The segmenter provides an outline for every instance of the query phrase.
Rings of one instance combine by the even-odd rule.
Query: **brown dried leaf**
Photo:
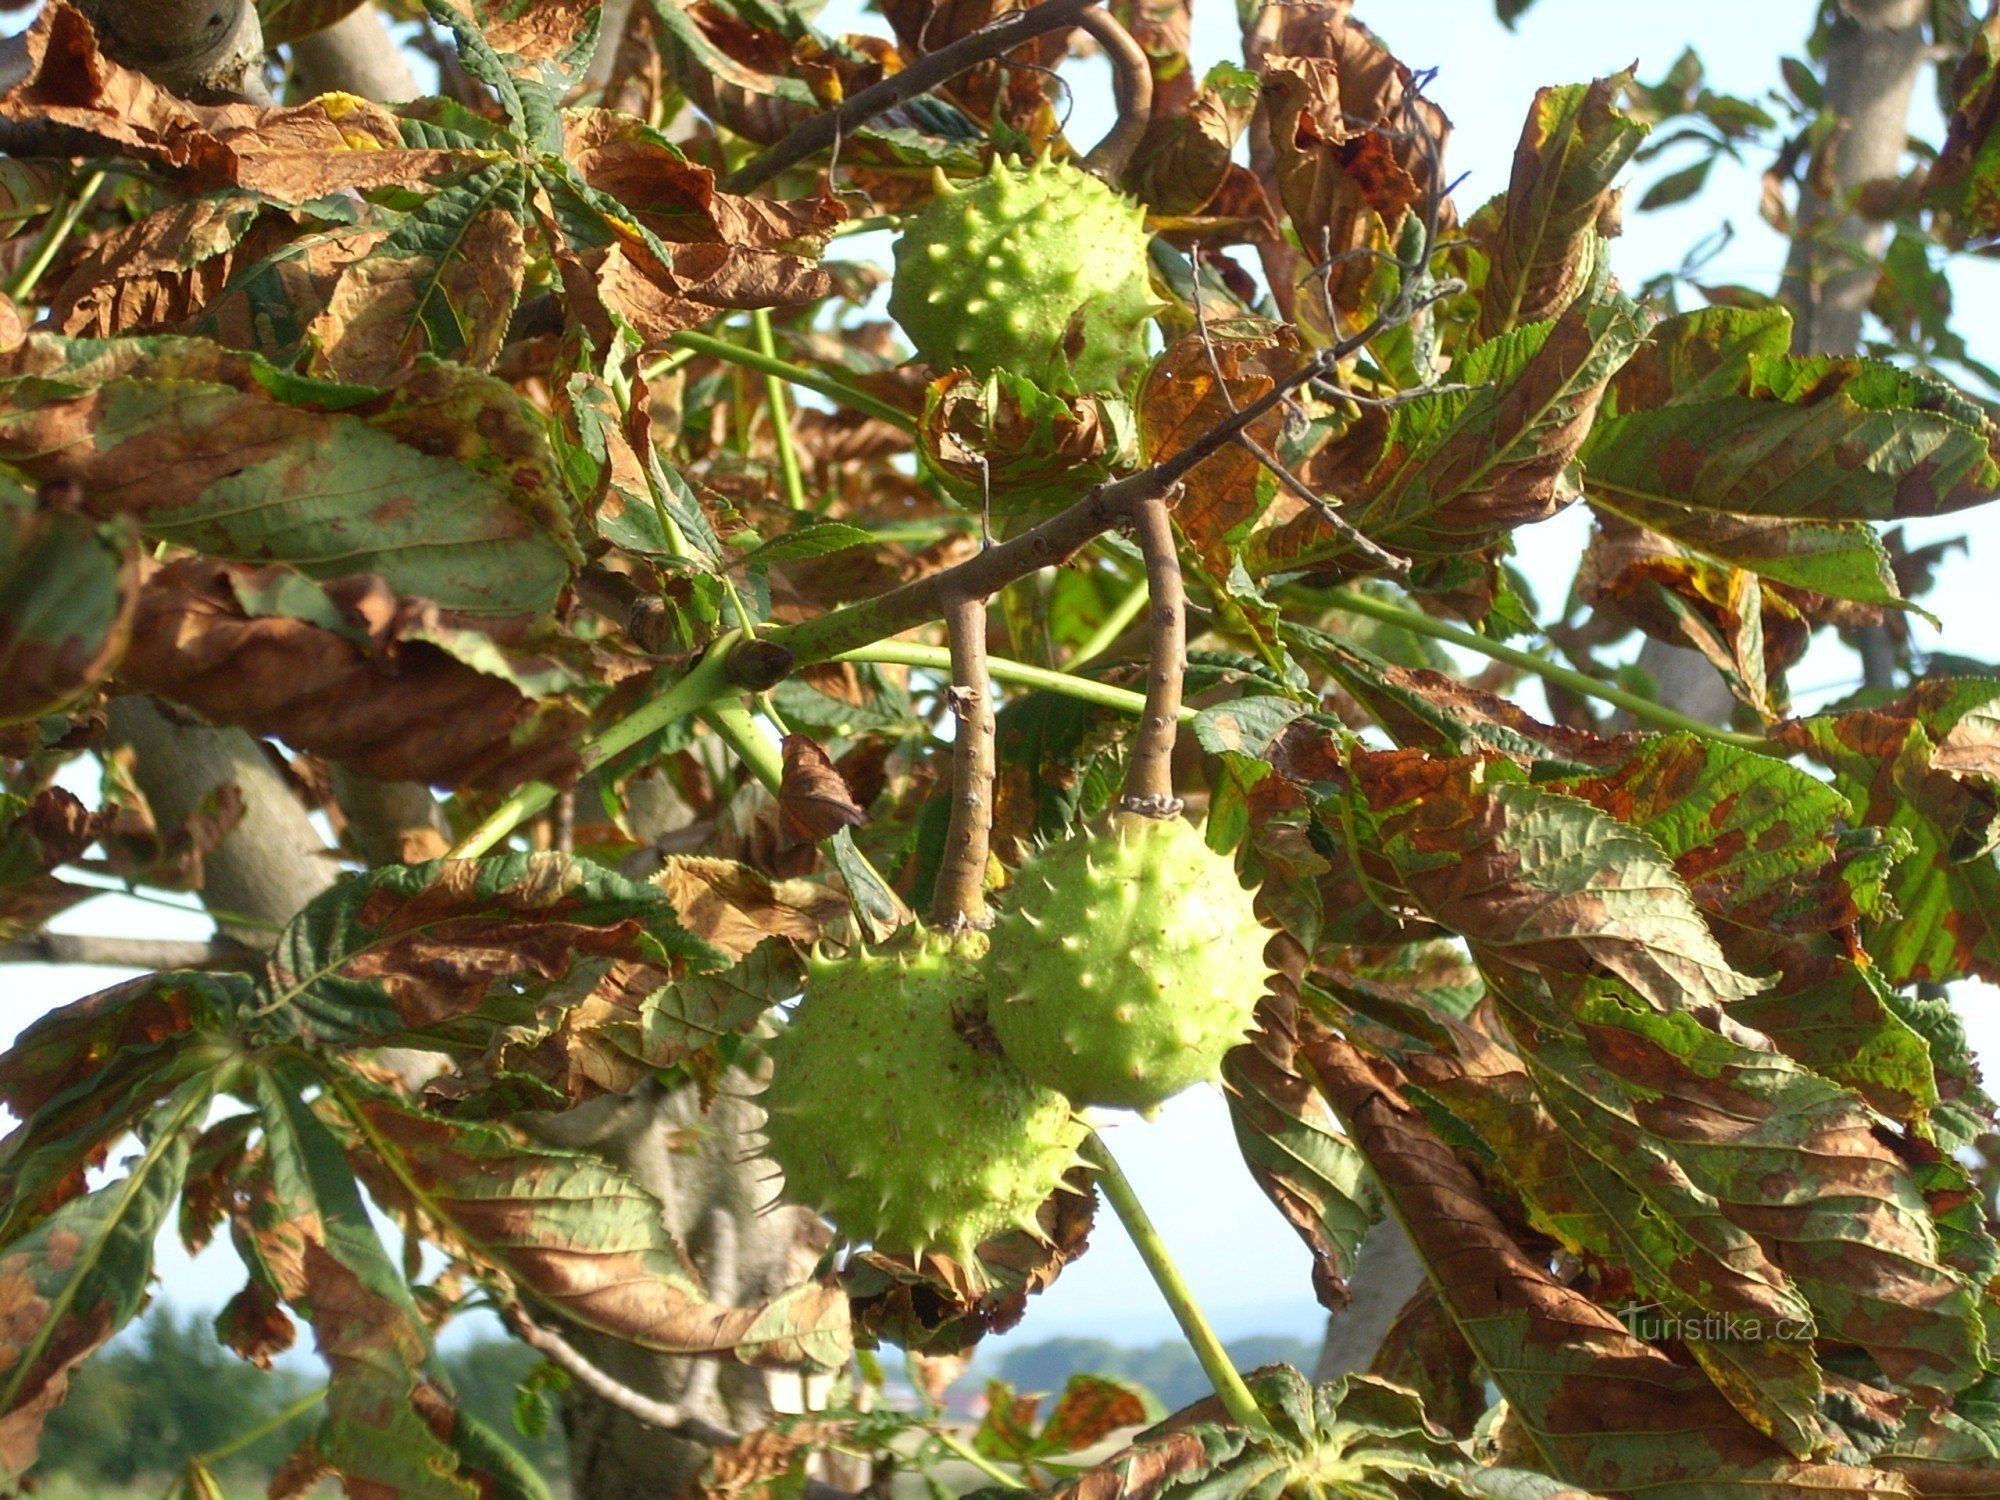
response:
[[[103,57],[87,18],[67,0],[53,0],[26,35],[27,77],[0,97],[0,119],[23,127],[77,132],[102,153],[131,156],[173,172],[196,189],[239,188],[284,203],[301,204],[329,194],[417,183],[461,164],[459,152],[405,149],[395,115],[349,95],[328,96],[282,109],[245,104],[203,105],[179,99],[148,79]]]
[[[1235,411],[1263,396],[1298,367],[1299,343],[1296,330],[1259,319],[1244,318],[1209,326],[1206,340],[1200,330],[1177,339],[1148,371],[1136,405],[1145,462],[1156,464],[1181,452]],[[1227,577],[1233,545],[1262,512],[1258,483],[1261,461],[1242,447],[1233,444],[1197,466],[1187,478],[1175,514],[1182,531],[1216,578]],[[1274,412],[1251,428],[1249,435],[1269,450],[1284,425],[1283,412]]]
[[[790,733],[783,741],[784,774],[778,797],[779,820],[784,838],[790,845],[817,843],[844,828],[860,826],[867,821],[866,811],[855,802],[847,783],[824,750],[808,736]]]
[[[385,779],[508,789],[528,779],[565,779],[576,774],[574,744],[583,716],[561,700],[532,698],[511,680],[477,671],[433,642],[453,639],[453,625],[427,602],[397,598],[380,578],[365,574],[317,587],[286,569],[264,569],[192,558],[149,569],[121,677],[131,687],[184,702],[214,722],[238,724]],[[251,609],[249,600],[282,598],[320,614],[319,620]],[[534,674],[539,664],[523,659],[522,675]]]
[[[768,937],[808,944],[818,941],[824,929],[847,918],[847,898],[826,886],[803,880],[773,881],[747,866],[726,860],[700,857],[671,857],[653,881],[670,895],[680,924],[735,960],[744,958]]]

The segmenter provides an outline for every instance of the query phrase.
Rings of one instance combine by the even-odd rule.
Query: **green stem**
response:
[[[582,770],[593,769],[670,724],[699,711],[734,691],[727,672],[728,658],[741,636],[734,631],[718,639],[686,675],[581,747]],[[552,803],[559,789],[544,782],[530,782],[521,787],[476,828],[453,846],[447,857],[455,859],[476,858],[494,849],[528,818]]]
[[[1340,591],[1326,595],[1325,602],[1335,609],[1368,617],[1502,661],[1575,692],[1623,708],[1637,721],[1664,730],[1685,732],[1705,739],[1783,758],[1784,752],[1762,736],[1725,729],[1526,652],[1485,638],[1414,610],[1358,593]]]
[[[766,391],[781,474],[788,504],[795,512],[807,508],[802,472],[793,438],[788,395],[783,380],[775,373],[766,373]],[[769,310],[760,308],[753,311],[752,317],[758,352],[767,359],[776,359],[775,341]]]
[[[963,1461],[971,1465],[1003,1487],[1011,1489],[1028,1489],[1028,1485],[1018,1477],[1009,1474],[970,1445],[940,1427],[932,1427],[929,1431],[941,1444]]]
[[[327,1387],[320,1387],[302,1396],[274,1415],[216,1448],[192,1458],[189,1463],[208,1468],[248,1447],[269,1434],[282,1428],[322,1403],[327,1395]]]
[[[878,417],[908,431],[915,429],[914,418],[876,397],[827,374],[752,350],[693,330],[683,330],[672,335],[670,341],[680,347],[779,378],[817,392],[837,402]]]
[[[30,296],[62,247],[69,239],[81,217],[106,180],[107,170],[99,169],[87,178],[60,216],[50,221],[31,260],[18,272],[6,289],[10,298],[18,302]]]
[[[1071,667],[1083,665],[1095,659],[1110,647],[1126,630],[1144,609],[1149,597],[1149,584],[1142,575],[1086,641],[1077,648],[1069,663]]]
[[[739,699],[723,699],[712,704],[701,714],[704,719],[732,749],[739,759],[775,797],[781,790],[784,770],[782,754],[759,727],[755,719]]]
[[[1122,1224],[1167,1303],[1227,1413],[1239,1426],[1260,1431],[1269,1427],[1254,1398],[1208,1322],[1130,1184],[1100,1136],[1091,1137],[1088,1153],[1098,1171],[1098,1184]]]
[[[1082,701],[1134,715],[1143,714],[1146,702],[1143,694],[1069,674],[1065,671],[1039,667],[1002,657],[988,658],[989,675],[997,680],[1024,687],[1049,690]],[[950,656],[946,648],[899,641],[888,641],[838,654],[832,660],[909,666],[950,672]],[[1183,723],[1195,718],[1198,711],[1184,706],[1178,715]]]

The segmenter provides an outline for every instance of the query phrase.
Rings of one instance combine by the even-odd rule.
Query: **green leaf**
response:
[[[0,454],[38,481],[69,479],[82,487],[96,512],[129,514],[146,536],[230,560],[289,563],[319,579],[379,572],[398,593],[475,615],[546,616],[579,560],[551,463],[544,421],[505,384],[454,364],[424,363],[393,390],[330,384],[289,375],[259,359],[195,340],[165,338],[85,342],[38,335],[0,358]]]
[[[813,521],[754,548],[737,559],[735,566],[744,569],[779,563],[820,557],[857,547],[875,545],[875,534],[858,527],[838,521]]]
[[[664,1354],[732,1354],[748,1363],[839,1368],[851,1354],[846,1297],[834,1286],[812,1281],[757,1305],[723,1306],[711,1303],[663,1226],[661,1202],[599,1156],[538,1145],[512,1130],[439,1118],[410,1108],[387,1093],[348,1079],[332,1084],[335,1099],[362,1136],[356,1159],[379,1199],[417,1209],[472,1258],[499,1267],[530,1301],[569,1322]]]
[[[2000,980],[2000,871],[1992,852],[2000,835],[2000,767],[1993,748],[2000,736],[2000,682],[1966,678],[1924,680],[1903,699],[1879,709],[1830,714],[1780,725],[1774,734],[1785,746],[1814,758],[1834,773],[1833,783],[1866,825],[1907,838],[1915,851],[1889,874],[1883,888],[1891,904],[1872,914],[1860,929],[1868,949],[1890,985],[1973,976]]]
[[[63,1399],[70,1371],[128,1323],[147,1299],[154,1242],[168,1218],[186,1167],[189,1131],[199,1123],[214,1093],[211,1078],[193,1079],[150,1119],[141,1153],[123,1178],[65,1204],[26,1236],[11,1240],[0,1253],[0,1298],[9,1311],[0,1338],[0,1480],[11,1492],[35,1460],[40,1432],[47,1413]]]
[[[433,1500],[476,1500],[481,1491],[446,1440],[455,1414],[435,1370],[434,1349],[409,1289],[378,1238],[337,1140],[303,1097],[306,1077],[259,1068],[254,1084],[265,1148],[249,1188],[252,1206],[236,1238],[254,1280],[300,1310],[314,1328],[319,1351],[331,1370],[324,1422],[310,1443],[317,1457],[341,1475],[351,1492],[368,1490]]]
[[[1610,200],[1612,184],[1648,132],[1648,126],[1615,107],[1618,94],[1632,80],[1629,71],[1581,85],[1544,88],[1538,92],[1516,149],[1511,179],[1491,241],[1486,246],[1491,266],[1481,295],[1479,333],[1486,338],[1562,315],[1589,284],[1598,254],[1598,224]]]
[[[0,1099],[22,1122],[0,1167],[0,1240],[17,1235],[84,1189],[84,1172],[158,1103],[193,1078],[213,1075],[239,1052],[231,1035],[251,989],[246,976],[172,972],[145,976],[49,1012],[27,1026],[0,1061]]]
[[[649,993],[687,969],[721,969],[727,959],[681,927],[670,899],[656,887],[629,881],[589,862],[558,854],[512,854],[492,858],[385,867],[335,886],[304,909],[281,934],[258,988],[259,1029],[270,1036],[322,1047],[376,1045],[393,1038],[430,1040],[474,1051],[488,1043],[497,1027],[532,1023],[545,1003],[568,1008],[582,1003],[600,987]]]
[[[1641,197],[1638,206],[1641,211],[1649,211],[1667,207],[1686,201],[1703,190],[1717,157],[1711,153],[1688,166],[1670,173],[1654,182]]]
[[[0,725],[29,721],[60,709],[91,690],[114,670],[128,642],[138,590],[135,528],[121,516],[101,520],[59,495],[37,497],[12,473],[0,469]]]

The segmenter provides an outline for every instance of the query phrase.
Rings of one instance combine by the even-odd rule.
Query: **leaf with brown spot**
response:
[[[300,1079],[259,1067],[255,1075],[255,1098],[265,1143],[233,1206],[232,1231],[253,1283],[252,1303],[275,1317],[279,1300],[297,1310],[313,1328],[317,1351],[330,1368],[323,1421],[309,1442],[312,1463],[337,1473],[350,1493],[421,1497],[425,1500],[479,1500],[493,1490],[475,1455],[459,1450],[454,1413],[429,1334],[408,1286],[386,1254],[335,1136],[304,1098]]]
[[[38,482],[73,481],[92,516],[132,518],[147,539],[254,563],[290,562],[319,578],[378,572],[401,595],[428,599],[446,611],[508,619],[519,629],[548,615],[580,560],[541,416],[503,382],[443,361],[424,365],[386,391],[301,379],[264,361],[198,340],[168,338],[79,343],[39,334],[0,358],[0,461],[11,460]]]
[[[72,704],[103,681],[113,671],[129,637],[138,582],[135,527],[125,517],[98,518],[81,503],[75,486],[58,480],[34,494],[12,473],[0,467],[0,725],[33,720]]]
[[[1311,1022],[1302,1041],[1313,1073],[1368,1158],[1460,1329],[1507,1400],[1537,1415],[1533,1428],[1519,1433],[1525,1457],[1560,1480],[1611,1494],[1653,1489],[1691,1499],[1745,1491],[1833,1500],[1900,1491],[1893,1476],[1856,1466],[1794,1460],[1742,1419],[1698,1371],[1634,1337],[1612,1312],[1560,1282],[1509,1234],[1469,1172],[1401,1095],[1350,1044]]]
[[[1336,1312],[1348,1304],[1347,1282],[1361,1244],[1379,1210],[1364,1161],[1339,1128],[1324,1100],[1300,1073],[1296,1064],[1295,999],[1267,996],[1258,1007],[1258,1029],[1223,1059],[1223,1082],[1238,1148],[1253,1179],[1303,1240],[1313,1257],[1312,1286],[1321,1305]],[[1277,982],[1289,992],[1289,978]]]
[[[516,164],[496,163],[432,195],[364,255],[342,270],[328,293],[325,310],[306,332],[316,351],[315,368],[337,379],[365,383],[386,383],[425,354],[482,369],[491,368],[506,338],[526,270],[527,250],[523,229],[524,179]]]
[[[314,34],[333,25],[364,4],[371,4],[373,0],[258,0],[257,8],[266,47],[275,48]]]
[[[1354,745],[1345,756],[1351,787],[1333,825],[1347,827],[1372,878],[1402,892],[1430,919],[1464,937],[1489,973],[1495,965],[1565,974],[1616,973],[1658,1010],[1706,1013],[1759,993],[1769,985],[1732,968],[1683,883],[1655,842],[1584,802],[1528,784],[1524,772],[1498,759],[1434,756],[1412,751],[1376,752]]]
[[[782,742],[783,776],[778,798],[780,824],[787,844],[815,843],[868,821],[866,811],[855,802],[847,783],[824,750],[808,736],[788,733]]]
[[[1579,497],[1571,465],[1592,429],[1607,382],[1644,339],[1640,315],[1629,303],[1579,304],[1554,325],[1537,324],[1485,342],[1460,355],[1451,376],[1468,388],[1423,394],[1397,405],[1385,421],[1360,421],[1301,466],[1304,482],[1343,499],[1342,517],[1376,544],[1421,560],[1445,562],[1476,556],[1515,528],[1548,518]],[[1255,574],[1330,564],[1361,572],[1374,566],[1309,510],[1252,538],[1244,561]]]
[[[1480,297],[1479,335],[1486,339],[1520,326],[1561,316],[1584,290],[1597,262],[1603,220],[1616,201],[1612,183],[1647,135],[1649,126],[1616,107],[1619,92],[1633,82],[1630,71],[1579,85],[1543,88],[1537,93],[1515,152],[1509,186],[1482,246],[1491,264]]]
[[[72,1369],[111,1338],[137,1314],[147,1296],[154,1242],[170,1215],[187,1161],[188,1135],[214,1095],[211,1075],[192,1080],[151,1118],[148,1139],[127,1174],[104,1187],[66,1203],[26,1235],[10,1239],[0,1251],[0,1482],[13,1489],[36,1460],[40,1434],[47,1413],[63,1399]]]
[[[507,790],[536,778],[559,783],[574,778],[584,715],[562,692],[580,682],[555,659],[505,647],[468,624],[455,623],[426,601],[397,597],[383,578],[363,573],[320,585],[287,568],[254,568],[196,557],[146,567],[128,651],[118,673],[127,686],[186,704],[212,723],[239,725],[382,779]]]
[[[1218,196],[1229,177],[1233,150],[1256,110],[1259,86],[1256,75],[1224,61],[1213,66],[1183,112],[1164,108],[1156,93],[1154,118],[1134,157],[1127,183],[1154,216],[1183,217],[1201,213]],[[1179,76],[1185,89],[1192,76],[1183,57]]]
[[[681,926],[734,961],[741,960],[766,939],[776,937],[807,946],[818,941],[827,926],[843,921],[849,912],[846,898],[825,886],[802,880],[774,881],[747,866],[730,861],[704,857],[672,856],[652,881],[668,893]]]
[[[244,976],[171,972],[144,976],[50,1011],[27,1026],[0,1060],[0,1099],[20,1121],[0,1154],[0,1239],[18,1235],[85,1190],[85,1170],[94,1165],[161,1100],[190,1080],[210,1075],[235,1049],[230,1039],[251,992]]]
[[[557,991],[575,1005],[605,982],[635,983],[615,969],[620,962],[650,971],[653,989],[686,970],[726,968],[726,958],[681,927],[669,897],[657,887],[632,882],[585,861],[558,854],[517,854],[479,860],[448,860],[379,869],[338,885],[305,908],[281,934],[259,985],[259,1028],[271,1036],[323,1046],[375,1045],[394,1037],[418,1038],[477,1051],[498,1026],[532,1020],[537,1002]]]
[[[338,1091],[339,1106],[362,1132],[354,1163],[389,1202],[408,1201],[464,1256],[504,1273],[528,1302],[575,1324],[664,1354],[729,1354],[753,1365],[841,1367],[851,1354],[846,1298],[837,1288],[816,1282],[790,1288],[761,1304],[733,1307],[714,1304],[688,1272],[685,1254],[662,1229],[660,1202],[599,1156],[538,1145],[509,1128],[441,1119],[415,1111],[386,1093],[355,1084]]]

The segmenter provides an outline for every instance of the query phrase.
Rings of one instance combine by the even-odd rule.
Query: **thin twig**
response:
[[[1099,486],[1067,509],[1012,540],[987,548],[972,559],[879,596],[770,633],[764,642],[790,651],[798,665],[814,664],[941,618],[951,598],[993,595],[1017,579],[1063,562],[1094,538],[1130,520],[1136,504],[1171,494],[1197,466],[1234,441],[1237,435],[1288,399],[1294,390],[1331,372],[1331,352],[1314,357],[1251,404],[1216,425],[1172,457],[1132,475]]]
[[[1078,17],[1078,25],[1100,43],[1113,69],[1117,117],[1111,129],[1081,161],[1082,168],[1115,185],[1127,170],[1133,155],[1150,126],[1153,107],[1153,77],[1150,59],[1125,27],[1107,9],[1091,8]]]
[[[1146,705],[1129,762],[1120,805],[1123,810],[1158,818],[1178,816],[1183,804],[1174,792],[1172,758],[1177,736],[1186,664],[1186,595],[1172,519],[1164,498],[1155,497],[1139,502],[1133,509],[1133,530],[1146,566],[1150,606],[1150,645]]]
[[[995,776],[995,723],[987,658],[987,599],[981,597],[953,601],[948,614],[952,681],[949,703],[957,721],[954,743],[949,828],[933,900],[933,919],[940,928],[983,927],[990,923],[984,894],[993,812],[992,792]]]
[[[816,115],[727,178],[723,188],[733,194],[747,194],[785,170],[829,147],[874,117],[936,87],[971,68],[1001,56],[1042,35],[1075,25],[1094,0],[1048,0],[1040,6],[1011,12],[846,99],[834,109]]]
[[[509,1305],[503,1308],[504,1319],[515,1334],[597,1397],[643,1423],[713,1447],[729,1446],[740,1440],[741,1434],[702,1417],[686,1412],[680,1406],[639,1392],[601,1369],[559,1335],[535,1323],[519,1306]]]

